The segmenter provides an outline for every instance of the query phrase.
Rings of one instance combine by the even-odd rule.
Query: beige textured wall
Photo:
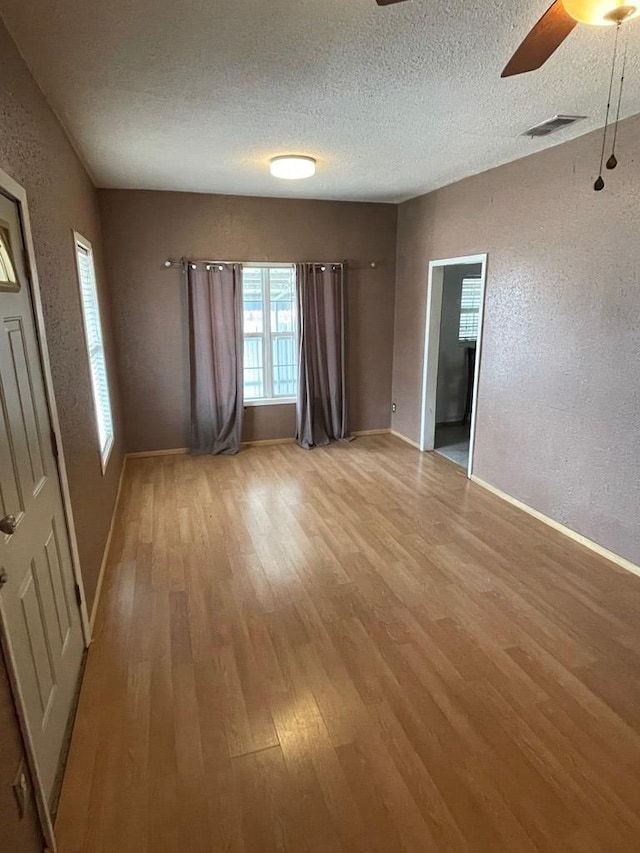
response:
[[[167,256],[285,262],[350,259],[353,263],[349,276],[349,341],[350,420],[353,430],[389,427],[393,336],[396,207],[392,205],[279,199],[145,191],[101,190],[99,194],[103,220],[109,279],[113,289],[114,329],[118,348],[128,451],[139,451],[187,446],[189,431],[189,386],[185,289],[178,270],[165,271],[161,266]],[[247,408],[244,435],[245,440],[293,436],[293,406]],[[373,260],[380,264],[374,271],[368,266]]]
[[[103,285],[99,215],[95,190],[60,126],[26,68],[5,29],[0,22],[0,166],[27,190],[57,401],[60,418],[87,598],[91,605],[113,505],[121,463],[121,443],[117,443],[105,477],[101,473],[96,444],[92,404],[72,241],[72,229],[77,229],[92,241],[95,248],[102,302],[108,322],[108,301]],[[0,787],[4,792],[14,779],[20,743],[0,661]],[[18,824],[16,811],[2,795],[1,835],[3,844],[7,836],[12,840],[11,853],[36,850],[41,853],[41,845],[34,846],[34,832],[26,823]],[[118,403],[117,387],[111,358],[111,385],[116,408]],[[107,322],[106,339],[109,352],[111,337]]]
[[[404,203],[399,207],[393,393],[398,406],[392,427],[414,440],[418,440],[428,260],[488,252],[487,293],[479,394],[475,473],[481,478],[626,558],[640,564],[638,521],[640,487],[640,116],[622,123],[619,134],[619,168],[606,176],[607,188],[598,194],[591,189],[599,152],[599,135],[589,135]]]

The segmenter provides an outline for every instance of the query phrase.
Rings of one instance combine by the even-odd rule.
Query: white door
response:
[[[33,748],[45,796],[50,799],[58,769],[65,733],[72,709],[82,661],[84,645],[67,532],[32,309],[29,286],[25,272],[23,240],[17,203],[0,194],[0,607]]]

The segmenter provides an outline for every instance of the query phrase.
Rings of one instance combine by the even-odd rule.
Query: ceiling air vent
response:
[[[585,116],[556,115],[552,118],[541,123],[525,131],[521,135],[533,138],[546,136],[586,118]]]

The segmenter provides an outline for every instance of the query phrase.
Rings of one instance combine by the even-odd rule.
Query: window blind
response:
[[[468,342],[477,341],[479,326],[479,311],[480,307],[482,282],[481,278],[464,278],[462,283],[459,330],[459,342]]]
[[[92,249],[80,241],[76,241],[77,264],[91,381],[102,466],[104,470],[114,440],[112,415],[105,355],[102,336],[100,312],[96,283]]]

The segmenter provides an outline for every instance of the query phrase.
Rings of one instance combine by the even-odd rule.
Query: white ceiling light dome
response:
[[[281,179],[296,180],[312,177],[315,173],[316,169],[316,160],[310,156],[302,155],[282,155],[271,158],[270,163],[270,171],[273,176]]]

